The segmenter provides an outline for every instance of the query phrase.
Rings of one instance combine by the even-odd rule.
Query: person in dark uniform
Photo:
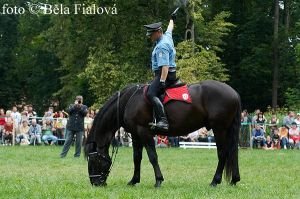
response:
[[[151,41],[155,43],[155,46],[152,53],[152,70],[155,76],[154,79],[149,87],[147,94],[148,99],[152,104],[154,108],[156,123],[152,124],[152,129],[165,132],[168,131],[169,126],[168,122],[163,105],[158,97],[165,91],[166,85],[171,84],[176,81],[176,70],[175,57],[176,53],[174,45],[172,36],[172,32],[174,27],[174,23],[176,15],[172,13],[167,30],[164,34],[161,26],[163,26],[161,22],[145,25],[144,26],[147,30],[147,36],[150,37]]]
[[[75,152],[74,157],[80,157],[81,151],[82,140],[84,129],[84,118],[86,115],[88,111],[87,105],[83,105],[83,97],[81,96],[77,96],[75,101],[74,104],[70,105],[67,111],[69,115],[69,119],[67,123],[66,129],[67,129],[66,135],[66,139],[64,144],[63,149],[60,155],[61,158],[64,158],[67,154],[69,150],[73,140],[73,139],[76,134]]]

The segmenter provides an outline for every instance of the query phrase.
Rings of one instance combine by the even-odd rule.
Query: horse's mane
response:
[[[102,119],[104,114],[118,98],[119,92],[120,92],[120,96],[124,94],[127,91],[134,86],[138,85],[136,84],[130,84],[122,89],[121,91],[118,91],[113,94],[104,104],[97,114],[96,115],[94,119],[93,124],[91,128],[88,136],[86,141],[85,148],[85,156],[87,157],[88,152],[90,151],[91,147],[94,149],[96,141],[95,143],[96,126],[101,125],[102,125],[101,119]]]

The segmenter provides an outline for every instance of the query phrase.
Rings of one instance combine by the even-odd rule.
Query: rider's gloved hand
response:
[[[161,80],[159,85],[161,93],[162,92],[164,92],[166,87],[165,81],[163,81]]]
[[[174,23],[177,17],[177,14],[176,13],[172,13],[171,15],[171,19],[172,19]]]

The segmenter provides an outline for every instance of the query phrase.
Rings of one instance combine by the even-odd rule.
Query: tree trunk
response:
[[[279,17],[279,0],[274,0],[275,4],[274,15],[274,27],[273,46],[273,73],[272,92],[272,107],[275,108],[277,107],[278,99],[278,85],[279,79],[278,75],[279,65],[279,53],[278,46],[278,35]]]
[[[284,6],[285,20],[284,18],[285,26],[285,32],[286,36],[288,36],[290,20],[290,0],[285,0],[284,2]]]

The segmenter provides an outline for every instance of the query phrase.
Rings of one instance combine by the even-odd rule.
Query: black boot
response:
[[[151,101],[152,101],[153,106],[155,114],[156,120],[156,124],[153,124],[152,129],[157,131],[166,132],[168,131],[169,126],[166,115],[165,113],[163,104],[161,102],[158,97],[153,97]]]

